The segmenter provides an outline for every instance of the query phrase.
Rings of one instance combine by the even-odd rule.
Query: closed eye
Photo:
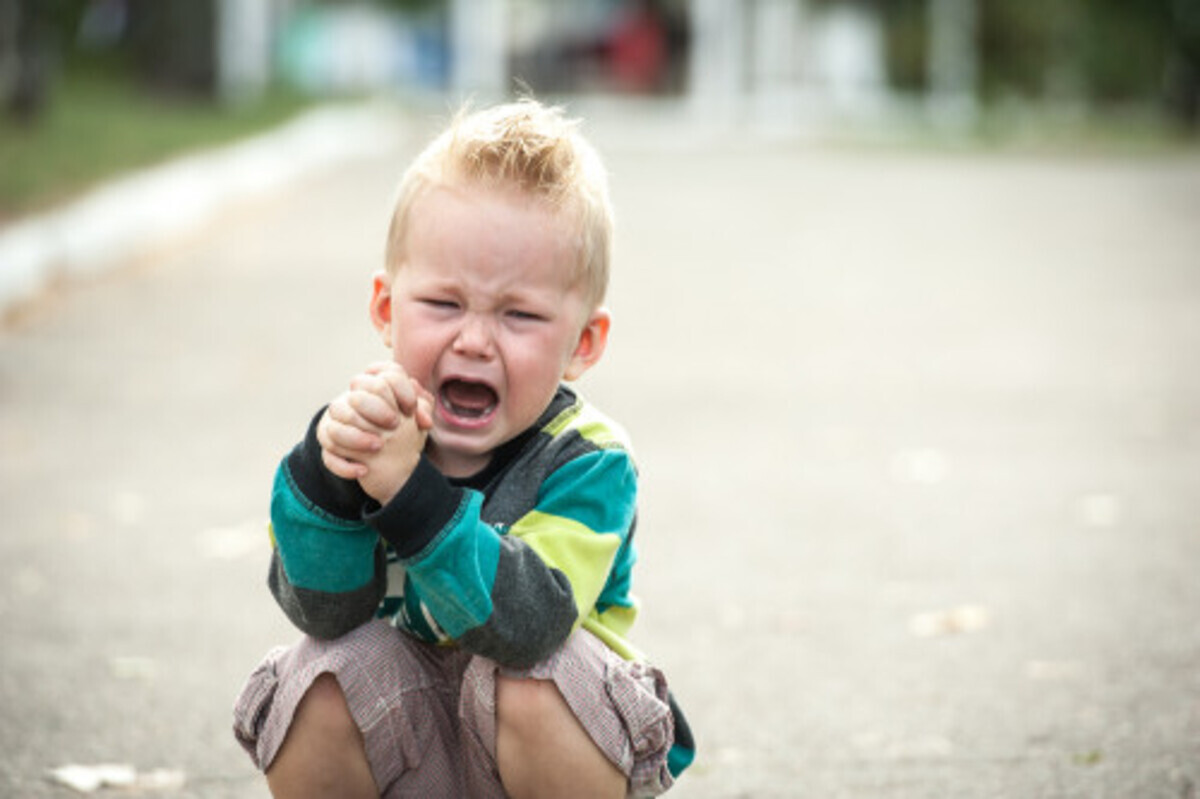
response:
[[[507,311],[507,317],[521,321],[544,321],[545,317],[540,314],[532,312],[514,309]]]

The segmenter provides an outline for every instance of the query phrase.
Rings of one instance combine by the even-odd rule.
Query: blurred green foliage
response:
[[[312,102],[295,93],[275,88],[258,102],[242,106],[225,106],[192,98],[165,98],[148,93],[106,70],[69,70],[57,76],[46,104],[34,125],[11,119],[0,119],[0,221],[49,205],[116,173],[153,164],[186,151],[229,142],[284,121]]]
[[[216,97],[212,48],[213,4],[194,0],[129,0],[121,27],[108,32],[88,31],[88,0],[17,0],[32,22],[30,43],[38,45],[30,61],[35,98],[20,108],[10,102],[9,114],[0,114],[0,222],[53,204],[121,171],[148,166],[187,151],[225,143],[281,122],[313,101],[281,86],[270,87],[263,96],[244,103],[223,103]]]
[[[985,105],[1010,100],[1048,101],[1069,100],[1102,112],[1108,109],[1133,106],[1154,107],[1187,127],[1196,128],[1200,95],[1200,0],[977,0],[976,42],[979,78],[978,93]],[[893,85],[901,90],[920,91],[927,85],[928,0],[875,0],[885,22],[888,70]]]
[[[225,106],[216,99],[214,52],[215,0],[128,0],[115,4],[78,0],[0,0],[8,9],[19,8],[33,24],[23,29],[23,45],[37,45],[25,103],[9,102],[9,113],[0,117],[0,220],[53,202],[114,172],[152,163],[184,150],[230,140],[285,118],[305,103],[298,95],[276,88],[247,105]],[[976,3],[977,92],[986,112],[1026,103],[1046,109],[1087,109],[1095,118],[1115,109],[1117,120],[1172,119],[1192,134],[1200,129],[1200,0],[961,0]],[[879,12],[884,27],[888,73],[895,88],[916,95],[927,87],[930,0],[808,0],[817,7],[845,3],[866,4]],[[116,35],[97,34],[96,10],[106,5],[121,8],[124,15]],[[414,13],[447,8],[449,0],[373,0],[397,10]],[[367,2],[371,0],[309,0],[327,4]]]
[[[926,7],[929,0],[890,0],[880,4],[883,17],[888,72],[893,87],[906,92],[916,92],[925,89],[927,76],[926,63],[926,53],[928,46],[928,32],[926,28]]]

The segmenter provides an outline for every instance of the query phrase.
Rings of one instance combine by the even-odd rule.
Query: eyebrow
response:
[[[503,287],[495,298],[497,305],[518,304],[532,302],[542,304],[557,305],[552,298],[544,295],[555,294],[557,290],[553,287],[542,290],[528,288],[525,283],[519,283],[513,287]],[[413,287],[419,292],[428,291],[462,294],[466,293],[462,281],[441,276],[422,279],[419,284]],[[566,291],[570,290],[576,286],[568,286]],[[488,297],[493,296],[489,290]]]

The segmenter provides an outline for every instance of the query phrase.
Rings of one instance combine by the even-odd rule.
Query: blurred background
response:
[[[0,219],[61,196],[72,184],[162,153],[275,121],[305,101],[379,93],[406,98],[499,96],[521,87],[541,96],[615,95],[654,98],[685,105],[699,118],[788,133],[837,130],[890,135],[956,135],[1003,141],[1033,137],[1094,137],[1099,129],[1128,137],[1195,137],[1200,93],[1200,3],[1195,0],[793,0],[245,0],[0,0],[0,96],[6,113],[0,131]],[[227,119],[197,119],[197,108]],[[123,136],[121,117],[136,136]]]
[[[1195,799],[1200,774],[1200,0],[342,0],[0,0],[0,678],[0,797],[59,799],[86,788],[150,796],[263,799],[267,791],[230,734],[230,705],[247,673],[269,647],[296,637],[265,589],[269,479],[314,413],[360,367],[385,355],[364,313],[371,272],[379,267],[391,194],[402,168],[466,97],[480,104],[524,90],[566,106],[605,155],[618,217],[610,347],[582,389],[632,433],[642,474],[637,641],[666,669],[699,737],[699,757],[672,797]]]

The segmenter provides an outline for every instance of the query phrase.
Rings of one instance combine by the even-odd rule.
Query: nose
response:
[[[478,314],[467,314],[463,319],[452,348],[456,353],[467,357],[484,359],[489,358],[494,354],[494,338],[491,324],[488,319]]]

